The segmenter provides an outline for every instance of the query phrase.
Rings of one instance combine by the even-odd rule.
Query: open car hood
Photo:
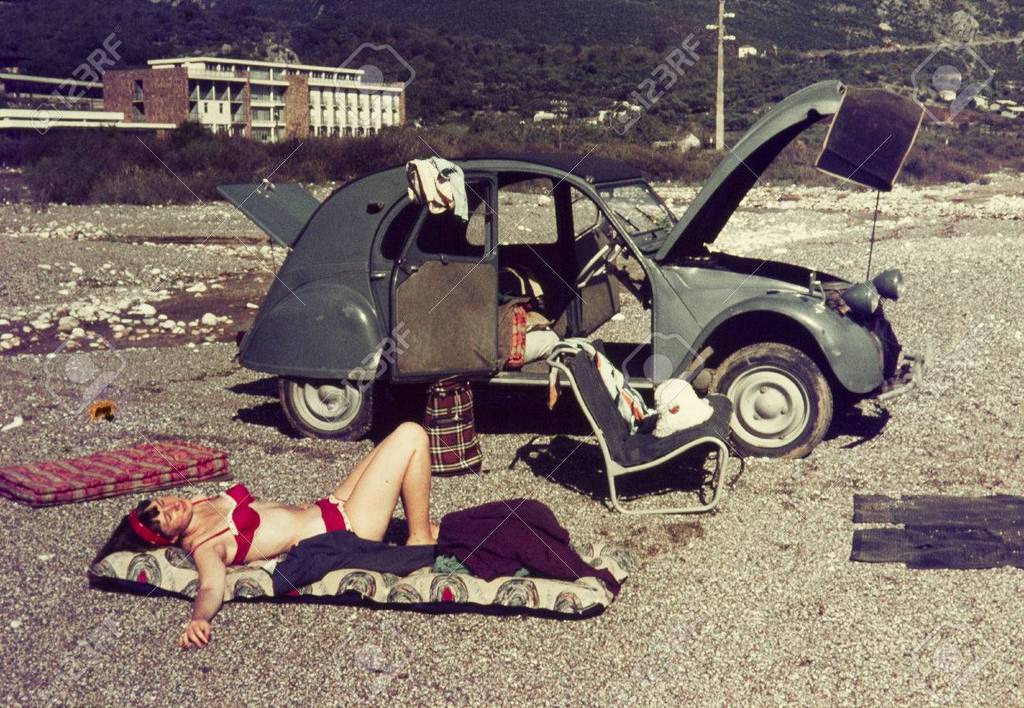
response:
[[[659,262],[672,261],[682,256],[699,252],[703,245],[713,242],[747,193],[782,150],[803,131],[825,117],[836,116],[816,165],[822,170],[876,189],[890,190],[915,139],[924,109],[914,101],[877,89],[848,89],[839,81],[829,80],[813,84],[792,94],[776,105],[752,126],[735,146],[728,151],[687,210],[666,236],[654,258]]]

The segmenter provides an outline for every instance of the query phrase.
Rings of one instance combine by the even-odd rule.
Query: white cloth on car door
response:
[[[466,193],[464,173],[458,165],[438,157],[428,159],[414,160],[407,163],[408,195],[410,200],[424,204],[432,214],[440,214],[450,210],[463,221],[468,221],[468,203]]]
[[[668,379],[660,384],[655,391],[655,402],[658,416],[653,434],[657,437],[665,437],[675,432],[701,424],[712,416],[713,410],[710,403],[705,399],[700,399],[689,382],[682,379]]]

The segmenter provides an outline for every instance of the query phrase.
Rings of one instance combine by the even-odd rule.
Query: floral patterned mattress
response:
[[[499,577],[489,581],[464,573],[438,573],[427,567],[404,577],[361,569],[341,569],[330,572],[322,579],[280,599],[300,599],[304,597],[337,597],[339,602],[366,601],[383,605],[400,604],[432,609],[448,603],[516,608],[520,611],[552,612],[570,616],[591,616],[609,606],[614,598],[603,582],[593,577],[584,577],[572,582],[538,577]],[[137,553],[116,552],[98,561],[90,569],[90,577],[98,583],[136,591],[150,586],[186,598],[193,598],[199,587],[198,575],[191,556],[177,546]],[[271,575],[275,561],[261,561],[228,569],[224,601],[273,597]],[[580,551],[581,558],[596,568],[607,568],[620,583],[637,566],[633,554],[624,549],[601,545]]]

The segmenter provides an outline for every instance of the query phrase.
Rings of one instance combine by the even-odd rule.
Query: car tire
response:
[[[348,381],[321,381],[306,379],[279,377],[279,395],[283,411],[291,427],[305,437],[324,439],[357,440],[365,436],[372,428],[374,386],[358,386]]]
[[[807,456],[823,439],[829,428],[834,412],[833,394],[827,379],[817,364],[803,352],[790,345],[769,342],[744,346],[727,357],[717,368],[710,387],[710,391],[724,394],[732,400],[731,442],[736,451],[745,456],[798,458]]]

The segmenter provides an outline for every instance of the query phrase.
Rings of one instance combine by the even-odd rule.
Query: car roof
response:
[[[595,155],[591,153],[523,152],[516,153],[507,152],[501,153],[475,154],[456,160],[461,163],[477,161],[511,161],[535,164],[565,172],[594,183],[615,182],[640,179],[645,177],[640,170],[624,162]]]

